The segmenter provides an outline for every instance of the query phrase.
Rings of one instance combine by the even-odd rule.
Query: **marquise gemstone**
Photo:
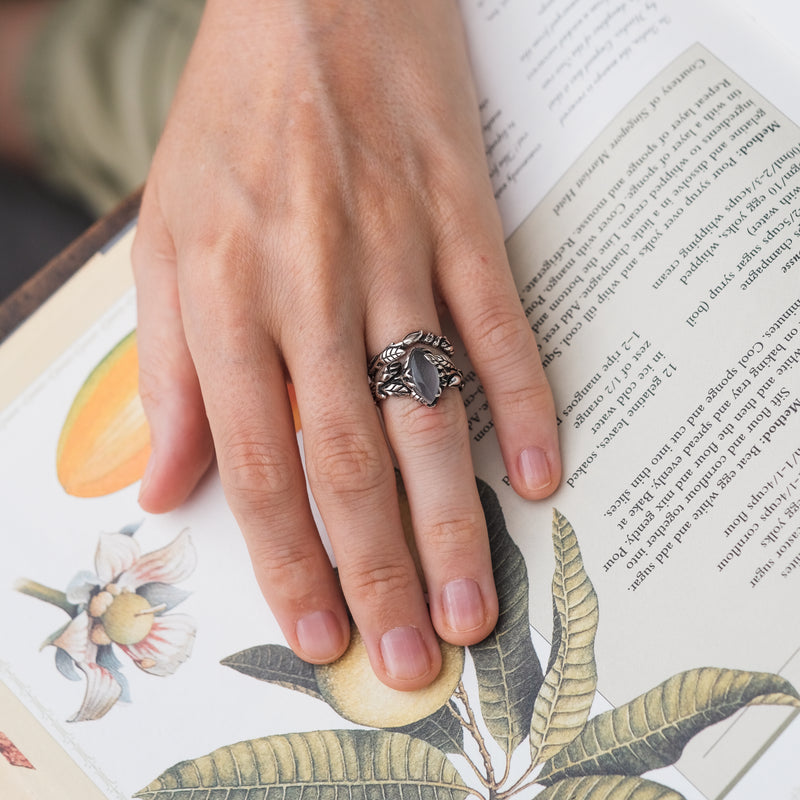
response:
[[[433,405],[440,393],[439,376],[438,368],[425,357],[425,352],[421,349],[413,349],[409,355],[408,362],[410,376],[419,395],[428,406]]]

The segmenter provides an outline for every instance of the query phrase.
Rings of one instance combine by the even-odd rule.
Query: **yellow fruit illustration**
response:
[[[102,625],[111,641],[124,645],[130,645],[138,643],[148,635],[153,625],[154,617],[149,604],[145,598],[132,592],[123,592],[114,597],[108,608],[101,617]]]
[[[351,643],[344,655],[334,663],[316,666],[315,671],[319,690],[327,702],[343,717],[358,724],[373,727],[398,727],[407,725],[429,715],[448,702],[460,681],[464,664],[464,648],[441,642],[442,668],[440,673],[432,684],[422,689],[408,692],[392,689],[381,682],[373,672],[363,640],[354,626],[351,632]]]
[[[117,491],[141,479],[150,453],[149,430],[138,393],[138,355],[135,330],[117,344],[91,373],[75,398],[62,429],[57,448],[57,476],[66,492],[77,497],[98,497]]]

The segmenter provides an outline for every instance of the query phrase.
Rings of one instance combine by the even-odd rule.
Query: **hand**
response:
[[[379,679],[398,689],[414,689],[430,683],[441,666],[436,634],[453,644],[475,644],[491,632],[498,614],[486,530],[474,480],[464,408],[458,391],[446,390],[434,409],[404,397],[383,400],[378,414],[366,381],[368,358],[415,329],[440,333],[441,306],[448,308],[484,386],[512,485],[524,498],[542,498],[556,489],[560,468],[553,402],[506,260],[502,234],[486,166],[476,101],[456,5],[449,0],[210,0],[154,161],[145,193],[133,255],[139,307],[140,387],[152,433],[153,453],[140,498],[146,510],[163,511],[183,501],[216,454],[226,496],[247,541],[256,577],[292,649],[310,662],[330,662],[342,653],[350,636],[345,597]],[[341,581],[341,590],[312,520],[285,382],[289,377],[297,390],[308,479],[332,543]],[[390,445],[405,481],[429,605],[403,537]]]

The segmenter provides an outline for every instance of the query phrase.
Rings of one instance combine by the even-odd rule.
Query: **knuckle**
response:
[[[259,575],[260,581],[273,591],[277,589],[284,598],[290,601],[296,601],[308,595],[311,584],[317,583],[318,560],[311,554],[296,544],[293,540],[283,537],[273,537],[266,535],[257,538],[249,543],[249,551],[254,570]]]
[[[404,186],[392,185],[390,191],[386,181],[378,178],[367,186],[359,198],[359,213],[367,235],[366,240],[373,248],[376,256],[391,252],[399,248],[396,232],[402,224],[413,224],[418,230],[423,228],[426,224],[424,216],[417,208],[418,201],[414,193]]]
[[[321,430],[310,437],[308,467],[309,475],[314,485],[322,487],[324,491],[328,491],[341,495],[366,495],[387,481],[389,475],[388,460],[385,456],[385,443],[372,434],[359,432],[338,424],[321,426]]]
[[[146,359],[140,357],[138,371],[138,393],[143,406],[147,409],[157,409],[165,402],[166,396],[171,390],[167,378],[171,373],[163,368],[169,365],[164,363],[163,357],[154,354]]]
[[[216,328],[224,330],[228,335],[242,328],[241,321],[242,309],[250,306],[244,301],[263,294],[265,278],[260,251],[266,244],[255,219],[251,227],[233,214],[226,228],[220,228],[220,220],[210,220],[205,227],[199,226],[196,236],[185,243],[178,269],[179,291],[182,299],[186,299],[185,309],[197,308],[213,315]]]
[[[348,598],[355,598],[372,609],[407,596],[417,588],[416,573],[403,564],[386,562],[381,564],[371,563],[363,563],[342,571],[342,583]]]
[[[474,549],[478,537],[486,535],[486,529],[483,515],[476,511],[472,513],[464,513],[453,515],[427,523],[420,532],[420,538],[424,545],[433,547],[439,552],[463,554]]]
[[[477,338],[472,348],[474,360],[482,365],[480,371],[485,377],[484,383],[493,385],[492,404],[495,411],[511,415],[529,415],[543,408],[547,408],[552,401],[549,385],[540,361],[533,334],[524,319],[520,319],[515,311],[496,306],[485,310],[475,327]]]
[[[193,366],[187,364],[168,353],[166,348],[152,350],[148,348],[147,358],[140,357],[138,377],[138,393],[145,415],[151,420],[157,417],[170,419],[173,426],[188,427],[207,427],[205,410]]]
[[[351,246],[353,231],[353,224],[341,207],[337,196],[322,191],[316,194],[306,196],[301,192],[291,203],[288,216],[279,216],[273,235],[280,236],[286,243],[285,251],[293,254],[292,259],[294,263],[309,270],[315,271],[340,261],[343,253],[347,252]],[[323,270],[321,277],[325,278],[327,271]],[[308,231],[313,231],[313,236],[308,235]]]
[[[144,232],[141,224],[134,237],[131,247],[131,265],[134,277],[137,282],[140,281],[148,265],[149,259],[149,252]]]
[[[220,315],[220,321],[228,328],[235,328],[242,312],[235,304],[242,294],[252,292],[255,288],[252,284],[253,277],[248,266],[256,262],[252,242],[245,241],[243,233],[232,226],[230,230],[214,235],[206,231],[192,244],[196,250],[190,253],[192,268],[186,272],[180,291],[189,294],[190,300],[203,308],[214,309],[214,313]],[[231,280],[234,270],[236,274],[236,281]]]
[[[519,355],[535,350],[535,344],[531,330],[518,308],[509,308],[507,304],[501,301],[485,303],[475,320],[473,329],[476,334],[476,342],[481,351],[494,359],[513,363]]]
[[[529,380],[522,385],[505,385],[493,401],[493,407],[496,413],[502,414],[509,418],[521,418],[545,412],[549,413],[552,405],[552,395],[546,380]]]
[[[429,407],[416,403],[403,403],[398,415],[404,441],[403,446],[412,449],[438,450],[453,446],[465,437],[466,425],[463,415],[458,410],[441,408],[441,406]]]
[[[267,444],[254,436],[238,434],[225,441],[218,449],[227,493],[231,502],[239,512],[246,515],[273,516],[286,506],[300,489],[298,483],[290,454],[280,447]]]
[[[136,281],[145,280],[153,269],[173,268],[175,264],[175,253],[173,240],[166,232],[163,218],[159,210],[151,206],[147,209],[146,202],[143,202],[136,231],[131,246],[130,258],[133,275]]]

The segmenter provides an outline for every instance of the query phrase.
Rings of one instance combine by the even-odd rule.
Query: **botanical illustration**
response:
[[[624,705],[589,718],[598,679],[593,647],[599,619],[597,595],[585,570],[575,532],[560,512],[554,510],[552,534],[556,562],[552,588],[554,630],[549,660],[543,670],[533,646],[529,621],[527,569],[522,555],[508,533],[496,495],[484,482],[478,482],[489,530],[501,611],[497,628],[489,638],[467,649],[445,646],[443,671],[433,686],[416,693],[396,692],[371,679],[364,647],[356,631],[346,656],[333,665],[313,666],[301,661],[290,649],[273,643],[257,646],[224,658],[223,664],[246,675],[319,699],[359,728],[277,734],[232,744],[169,768],[135,796],[147,800],[196,800],[213,797],[276,800],[288,797],[442,800],[532,798],[551,800],[680,800],[680,793],[641,776],[648,771],[675,763],[693,735],[748,705],[763,704],[800,707],[800,694],[779,675],[713,667],[696,668],[676,675]],[[467,691],[462,677],[468,656],[477,680],[477,698]]]
[[[110,495],[142,479],[150,453],[149,429],[138,390],[138,349],[135,329],[118,342],[88,376],[75,397],[61,430],[56,455],[57,476],[62,488],[72,496],[87,498]],[[287,388],[291,403],[296,431],[301,429],[293,385],[289,384]]]
[[[149,431],[138,391],[138,353],[135,330],[120,341],[103,359],[87,378],[75,398],[62,428],[57,448],[57,473],[59,481],[68,494],[78,497],[97,497],[115,492],[141,479],[150,453]]]
[[[2,732],[0,732],[0,753],[9,765],[31,769],[35,768],[11,740]]]
[[[55,647],[55,665],[61,674],[71,680],[86,679],[84,700],[70,722],[98,719],[106,714],[118,700],[129,702],[132,698],[117,652],[129,657],[139,669],[154,676],[170,676],[190,656],[197,628],[189,615],[168,613],[187,597],[189,593],[174,585],[190,576],[196,566],[196,554],[188,531],[184,531],[163,548],[143,554],[134,536],[138,526],[130,526],[116,533],[101,533],[96,550],[94,572],[86,570],[77,573],[63,592],[26,579],[18,581],[15,589],[61,608],[71,618],[44,641],[43,646]]]

